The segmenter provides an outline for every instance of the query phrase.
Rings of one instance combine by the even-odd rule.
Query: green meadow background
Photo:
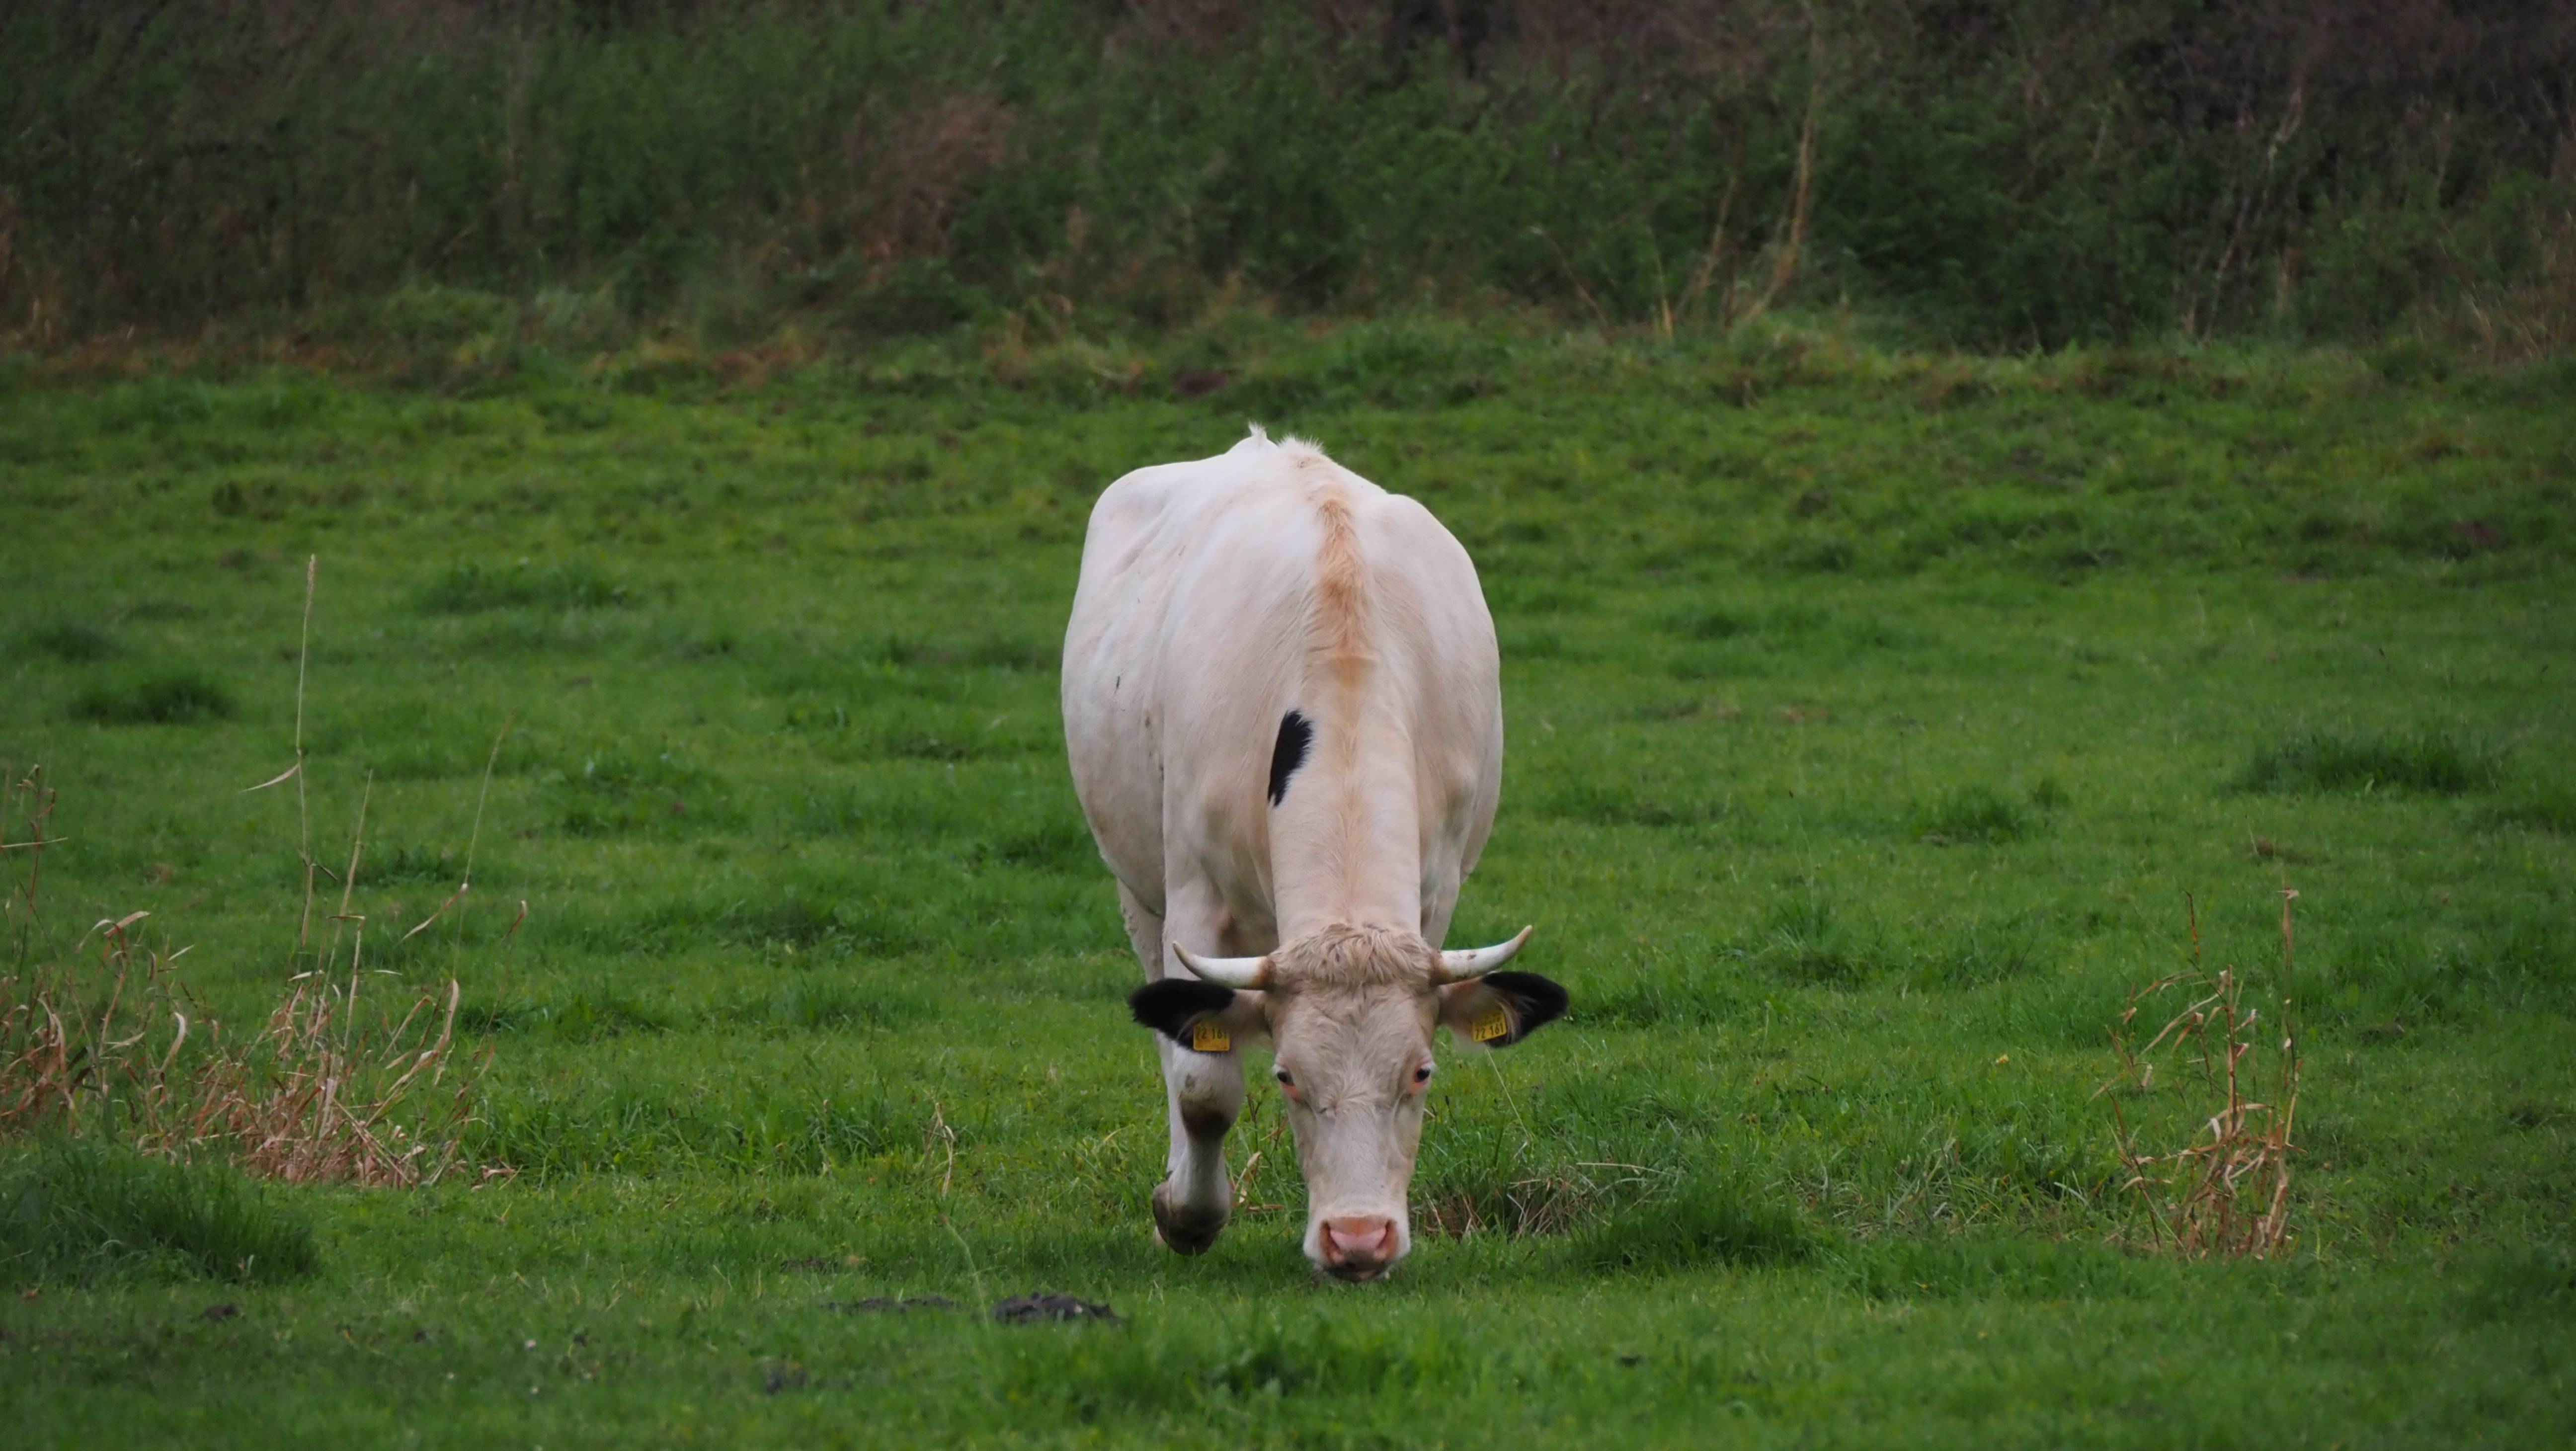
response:
[[[2410,350],[2089,349],[2004,357],[1884,347],[1827,313],[1675,338],[1430,313],[1330,323],[1246,309],[1140,342],[958,334],[763,369],[670,343],[575,356],[489,333],[407,382],[233,363],[122,371],[24,358],[0,375],[1,757],[60,793],[25,963],[88,961],[94,922],[138,910],[205,1012],[250,1027],[286,986],[303,890],[292,788],[245,792],[293,762],[304,567],[318,558],[302,720],[314,855],[339,869],[363,793],[369,1001],[461,984],[464,1045],[489,1061],[457,1173],[418,1191],[289,1186],[138,1159],[99,1135],[0,1148],[0,1394],[26,1444],[615,1443],[2209,1445],[2563,1444],[2576,1427],[2574,683],[2576,374]],[[1303,1199],[1275,1102],[1260,1091],[1231,1148],[1246,1204],[1213,1254],[1182,1261],[1152,1244],[1144,1195],[1161,1170],[1161,1089],[1122,996],[1138,977],[1062,765],[1054,664],[1089,500],[1128,467],[1224,450],[1255,417],[1430,505],[1474,552],[1502,635],[1510,741],[1501,820],[1457,919],[1460,942],[1538,924],[1533,963],[1572,991],[1568,1017],[1507,1054],[1444,1053],[1414,1192],[1418,1250],[1384,1285],[1314,1283],[1296,1249]],[[2256,1263],[2158,1255],[2114,1149],[2112,1103],[2155,1149],[2187,1144],[2214,1103],[2180,1063],[2113,1097],[2109,1032],[2133,989],[2191,962],[2191,901],[2208,966],[2240,966],[2261,1009],[2295,990],[2305,1061],[2286,1252]],[[982,1307],[1033,1290],[1106,1302],[1118,1323],[1001,1325]],[[452,892],[472,845],[475,891],[428,932],[397,942]],[[2295,981],[2280,960],[2283,887],[2298,891]]]

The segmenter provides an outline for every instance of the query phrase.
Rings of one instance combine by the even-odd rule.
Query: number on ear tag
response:
[[[1202,1052],[1225,1052],[1231,1049],[1230,1033],[1221,1022],[1211,1018],[1201,1020],[1193,1025],[1191,1045],[1194,1050]]]
[[[1471,1021],[1471,1038],[1478,1043],[1494,1041],[1506,1037],[1510,1030],[1508,1014],[1503,1006],[1496,1003]]]

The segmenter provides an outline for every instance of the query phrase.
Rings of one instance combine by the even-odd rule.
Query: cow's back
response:
[[[1490,826],[1499,774],[1501,726],[1493,631],[1467,554],[1420,505],[1379,489],[1302,444],[1270,442],[1257,433],[1224,456],[1132,472],[1105,490],[1091,514],[1061,680],[1068,751],[1078,793],[1107,863],[1146,907],[1160,913],[1172,848],[1267,918],[1270,860],[1264,788],[1284,710],[1313,706],[1319,692],[1318,573],[1328,539],[1319,497],[1343,500],[1367,595],[1369,669],[1393,730],[1409,743],[1405,768],[1418,779],[1425,873],[1446,872],[1450,896]]]

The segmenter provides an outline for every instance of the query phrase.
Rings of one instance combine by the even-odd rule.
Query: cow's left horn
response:
[[[1482,948],[1444,951],[1441,955],[1442,961],[1439,982],[1456,982],[1478,978],[1508,962],[1524,945],[1535,928],[1526,925],[1517,935],[1503,943]]]
[[[1234,989],[1254,989],[1263,986],[1268,974],[1268,957],[1203,957],[1175,944],[1173,950],[1178,959],[1201,979],[1210,983]]]

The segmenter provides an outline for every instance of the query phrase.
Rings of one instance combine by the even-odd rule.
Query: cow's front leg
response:
[[[1151,1207],[1160,1240],[1178,1253],[1195,1255],[1209,1249],[1230,1219],[1232,1195],[1224,1158],[1224,1139],[1242,1111],[1246,1090],[1237,1045],[1224,1051],[1203,1052],[1156,1036],[1166,1089],[1169,1142],[1166,1177],[1152,1192]],[[1196,951],[1233,952],[1239,948],[1227,934],[1228,918],[1217,891],[1182,868],[1167,872],[1168,895],[1154,960],[1147,966],[1150,977],[1191,976],[1172,951],[1175,945]]]
[[[1151,1194],[1152,1211],[1160,1241],[1179,1253],[1195,1255],[1210,1248],[1229,1220],[1232,1200],[1224,1156],[1224,1138],[1242,1111],[1246,1088],[1236,1052],[1199,1052],[1162,1040],[1160,1049],[1167,1091],[1170,1139],[1166,1178]]]

